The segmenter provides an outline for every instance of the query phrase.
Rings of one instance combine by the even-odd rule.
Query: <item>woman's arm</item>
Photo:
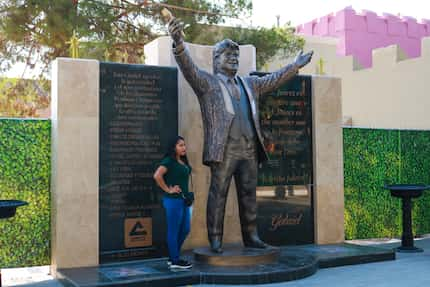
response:
[[[158,167],[153,176],[154,179],[159,187],[165,192],[170,194],[179,193],[182,191],[178,185],[168,187],[164,179],[164,175],[167,171],[167,169],[166,167],[161,165],[161,166]]]

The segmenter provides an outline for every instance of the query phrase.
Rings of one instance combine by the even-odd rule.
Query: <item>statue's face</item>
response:
[[[226,49],[219,57],[219,67],[221,71],[225,74],[230,75],[235,75],[238,69],[239,65],[239,51],[234,49]]]

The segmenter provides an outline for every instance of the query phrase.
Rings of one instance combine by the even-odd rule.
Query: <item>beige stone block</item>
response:
[[[430,58],[430,37],[424,37],[426,38],[422,38],[421,47],[421,53],[424,59],[425,58]]]
[[[99,250],[98,239],[98,219],[99,205],[98,190],[99,114],[99,65],[97,61],[88,60],[58,59],[53,63],[52,88],[52,149],[51,200],[52,210],[51,214],[52,246],[52,271],[55,275],[57,268],[66,268],[98,265],[98,254]]]
[[[393,66],[393,64],[399,61],[407,59],[407,56],[405,52],[397,45],[392,45],[383,48],[379,48],[372,51],[372,63],[374,68],[380,68],[384,69],[387,65],[389,66]]]
[[[57,268],[63,268],[98,265],[98,212],[99,208],[98,191],[98,131],[97,126],[98,118],[89,120],[70,120],[69,124],[60,124],[61,127],[67,126],[68,128],[59,133],[58,148],[54,150],[56,162],[52,167],[55,172],[51,179],[53,183],[52,196],[52,229],[53,237],[52,260]],[[74,133],[76,127],[82,127],[80,132]],[[84,136],[91,133],[93,136]],[[71,132],[66,135],[67,131]]]
[[[174,66],[175,62],[174,57],[172,53],[172,41],[170,36],[164,36],[158,38],[144,46],[145,64],[149,65],[170,66]]]
[[[86,266],[94,266],[98,265],[98,252],[99,248],[98,241],[98,196],[77,194],[65,196],[59,204],[57,208],[62,212],[57,212],[56,221],[56,233],[57,247],[62,249],[57,249],[55,255],[57,268],[66,268]]]
[[[342,128],[341,95],[341,84],[339,79],[324,77],[314,77],[312,82],[313,96],[313,127],[314,173],[314,208],[315,242],[318,244],[326,244],[343,242],[344,238],[344,203],[343,180],[343,151]]]
[[[58,120],[57,143],[55,150],[57,162],[57,183],[63,185],[62,194],[67,193],[94,193],[93,188],[98,186],[98,159],[99,131],[98,126],[99,122],[99,118],[67,118]]]
[[[95,60],[89,60],[65,58],[57,58],[53,64],[53,80],[54,82],[52,90],[53,103],[52,110],[52,115],[56,117],[85,117],[98,116],[99,71],[99,62]]]
[[[316,222],[315,231],[315,242],[318,244],[327,244],[340,243],[344,241],[344,216],[343,212],[344,208],[344,200],[338,200],[339,194],[343,194],[343,190],[340,190],[337,184],[317,184],[315,188],[315,193],[317,193],[316,199],[314,203],[317,208],[315,208],[315,216]]]
[[[315,125],[320,124],[330,123],[337,124],[341,123],[342,118],[341,99],[340,92],[341,94],[341,83],[340,79],[331,77],[319,76],[314,76],[312,83],[313,97],[314,112],[313,117]]]
[[[250,72],[256,71],[256,50],[254,46],[252,45],[241,45],[240,48],[240,54],[239,65],[238,74],[243,76],[247,76]]]

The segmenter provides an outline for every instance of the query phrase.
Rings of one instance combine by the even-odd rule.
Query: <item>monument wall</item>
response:
[[[99,96],[104,92],[100,89],[100,65],[99,61],[59,58],[53,63],[52,108],[52,176],[51,180],[52,204],[52,269],[64,268],[99,265],[100,261],[101,214],[99,211],[103,204],[100,194],[102,169],[100,156],[102,139]],[[326,77],[312,77],[312,139],[313,169],[314,242],[320,244],[342,242],[344,238],[343,225],[343,179],[340,80]],[[185,248],[190,248],[207,245],[206,222],[206,201],[210,178],[209,169],[202,164],[203,135],[200,108],[193,92],[179,72],[178,79],[178,123],[179,133],[186,138],[189,158],[193,167],[193,189],[196,193],[196,200],[193,208],[192,231],[185,244]],[[162,37],[147,45],[146,54],[147,64],[175,67],[176,63],[170,52],[171,43],[169,37]],[[229,193],[225,221],[225,242],[237,242],[241,240],[236,194],[233,184]],[[208,71],[212,70],[212,47],[189,44],[190,53],[200,67]],[[245,75],[255,70],[255,48],[251,46],[241,46],[241,62],[238,74]],[[162,229],[166,227],[159,224],[153,228]],[[172,78],[169,84],[176,83]],[[113,166],[119,169],[124,166]]]

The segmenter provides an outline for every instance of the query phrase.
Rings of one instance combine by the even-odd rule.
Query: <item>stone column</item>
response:
[[[339,243],[344,241],[344,201],[343,178],[343,148],[342,125],[341,92],[341,80],[337,78],[329,77],[314,76],[312,81],[313,127],[313,145],[314,167],[314,216],[315,244],[326,244]]]
[[[52,101],[51,105],[52,113],[52,133],[51,220],[52,243],[51,256],[52,271],[55,275],[57,269],[98,265],[99,251],[99,231],[98,226],[99,202],[98,198],[99,188],[98,162],[99,134],[99,62],[94,60],[87,60],[63,58],[58,58],[52,64]]]

